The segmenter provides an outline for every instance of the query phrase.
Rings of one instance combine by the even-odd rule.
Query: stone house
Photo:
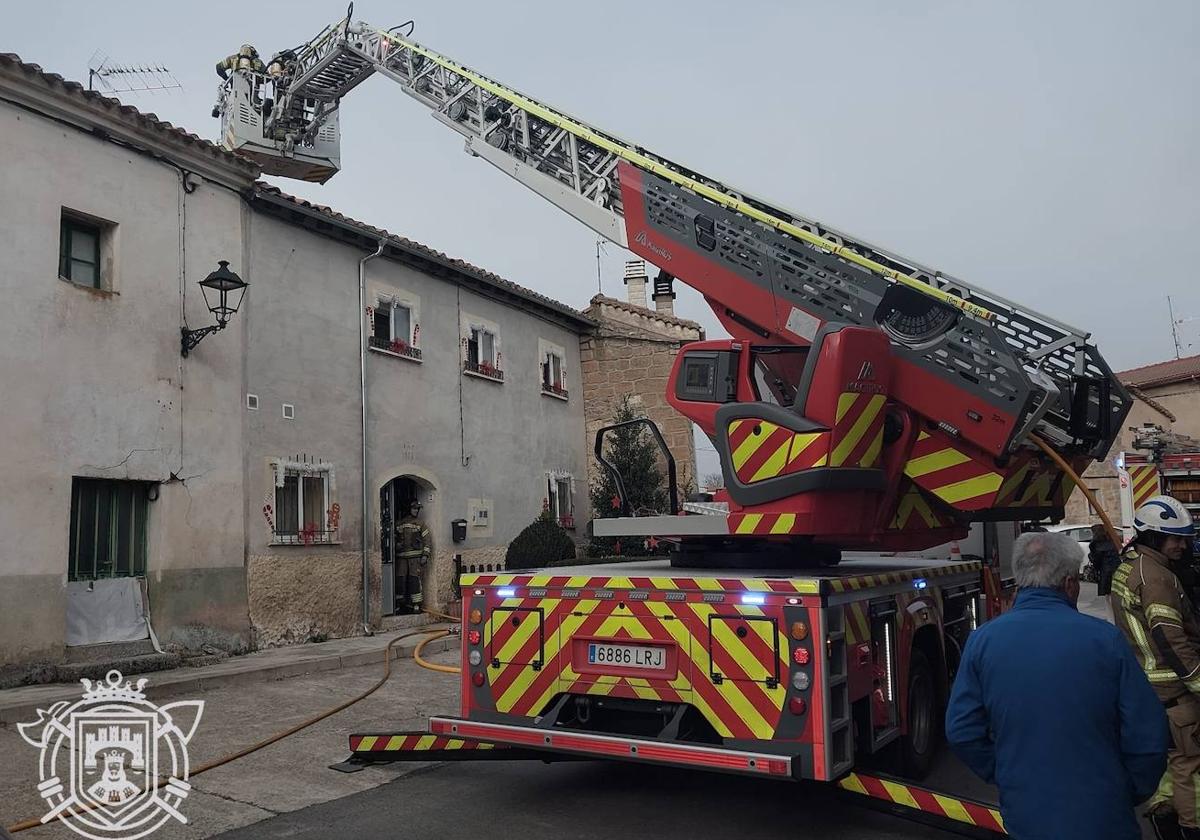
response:
[[[453,554],[470,562],[495,558],[552,496],[556,512],[568,526],[588,519],[580,341],[593,322],[578,311],[465,262],[264,185],[254,164],[192,134],[7,55],[0,55],[0,196],[1,291],[0,380],[5,420],[0,455],[8,466],[9,491],[0,504],[0,524],[11,537],[0,561],[0,667],[61,660],[77,648],[108,642],[211,644],[230,650],[353,634],[392,611],[387,520],[413,499],[421,501],[435,556],[425,578],[426,602],[439,606],[449,595]],[[236,315],[182,356],[181,331],[215,325],[198,284],[223,261],[249,284]]]
[[[1180,434],[1200,439],[1200,354],[1157,363],[1117,373],[1120,382],[1137,389],[1151,401],[1136,399],[1121,432],[1105,460],[1093,463],[1083,474],[1084,483],[1095,495],[1113,522],[1119,526],[1121,521],[1120,488],[1113,460],[1122,451],[1130,451],[1133,435],[1131,428],[1153,423]],[[1101,521],[1083,494],[1077,490],[1068,501],[1064,522],[1089,524]],[[1150,403],[1159,405],[1175,416],[1173,422]]]
[[[704,339],[704,331],[696,322],[676,317],[673,311],[674,293],[668,284],[658,284],[653,293],[654,309],[647,307],[647,274],[645,261],[634,260],[626,263],[624,281],[627,287],[628,302],[600,295],[594,296],[584,313],[596,324],[594,330],[582,337],[580,355],[582,365],[586,434],[590,447],[598,430],[611,421],[622,397],[629,394],[636,406],[658,425],[676,462],[679,487],[683,491],[698,484],[692,423],[667,403],[665,393],[676,354],[683,344]],[[589,460],[589,476],[594,479],[598,466],[593,460]]]

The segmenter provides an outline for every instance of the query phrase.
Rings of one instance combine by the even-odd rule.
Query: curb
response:
[[[380,664],[385,646],[373,650],[342,654],[334,653],[325,655],[315,654],[311,657],[275,665],[260,665],[232,660],[214,666],[157,673],[170,675],[167,680],[155,683],[153,671],[149,676],[150,683],[145,690],[147,697],[155,699],[191,692],[201,692],[211,689],[286,679],[304,675]],[[44,686],[47,690],[39,695],[38,699],[4,702],[4,692],[0,692],[0,727],[36,719],[39,709],[44,709],[59,701],[72,701],[79,698],[81,690],[77,683],[58,686]],[[461,644],[457,635],[432,640],[424,650],[431,654],[457,650]],[[392,661],[411,657],[420,637],[397,644],[392,650]],[[203,673],[210,668],[229,668],[227,673]]]

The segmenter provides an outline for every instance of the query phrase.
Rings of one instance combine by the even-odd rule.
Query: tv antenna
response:
[[[153,64],[132,65],[119,63],[106,54],[101,54],[98,49],[88,63],[88,90],[114,94],[132,92],[152,92],[177,89],[181,89],[182,85],[165,66]]]

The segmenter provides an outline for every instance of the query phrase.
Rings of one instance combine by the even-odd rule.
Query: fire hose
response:
[[[241,750],[203,764],[190,771],[189,778],[232,762],[280,741],[314,725],[362,701],[380,689],[391,677],[392,649],[399,641],[419,635],[426,636],[414,651],[414,657],[429,641],[449,635],[450,631],[445,629],[431,630],[422,629],[402,633],[388,643],[384,651],[384,674],[374,685],[360,694],[329,709]],[[9,826],[6,831],[16,834],[42,825],[41,818],[33,818]],[[98,806],[84,804],[78,809],[84,812],[95,810]],[[430,614],[458,622],[454,618],[435,613]],[[159,784],[165,784],[168,778],[160,777]],[[423,667],[431,667],[434,663],[428,663]],[[449,666],[437,666],[437,670]]]

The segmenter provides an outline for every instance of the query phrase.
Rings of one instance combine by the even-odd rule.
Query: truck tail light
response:
[[[804,699],[800,698],[791,698],[788,703],[789,712],[795,715],[802,715],[806,713],[807,705]]]
[[[481,635],[480,631],[476,630],[470,630],[468,633],[468,640],[470,644],[475,645],[480,643],[481,639]]]
[[[468,619],[470,623],[476,625],[481,623],[482,619],[482,612],[478,609],[473,609],[469,612]]]
[[[806,691],[810,687],[811,679],[809,675],[805,672],[798,672],[793,675],[792,682],[793,688],[797,691]]]
[[[793,657],[795,664],[803,666],[809,664],[811,655],[809,649],[802,647],[797,647],[793,653]]]
[[[483,672],[475,672],[472,676],[472,680],[473,684],[477,687],[483,687],[485,679]]]
[[[791,624],[790,632],[793,639],[797,641],[802,641],[808,637],[809,630],[807,625],[801,621],[796,621]]]

